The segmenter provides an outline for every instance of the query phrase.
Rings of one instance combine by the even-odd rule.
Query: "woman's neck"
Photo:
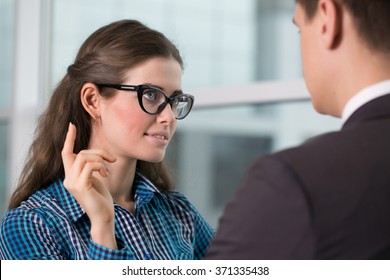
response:
[[[106,166],[108,169],[108,177],[103,177],[97,172],[93,175],[103,183],[103,184],[109,191],[112,196],[114,202],[133,213],[134,213],[134,198],[132,195],[132,191],[135,175],[136,170],[137,160],[133,159],[128,159],[117,157],[116,156],[117,160],[115,162],[111,163],[106,162]]]
[[[88,149],[104,149],[115,157],[116,157],[116,161],[112,163],[106,162],[106,167],[109,169],[107,177],[103,177],[98,173],[94,174],[98,179],[102,181],[111,194],[115,203],[116,203],[127,209],[126,204],[133,202],[132,190],[136,169],[137,164],[137,160],[117,155],[119,154],[110,149],[110,145],[105,141],[105,137],[103,137],[98,129],[95,126],[92,130],[91,136]]]
[[[116,162],[108,164],[109,176],[101,179],[109,190],[113,198],[114,202],[118,203],[133,200],[131,193],[135,175],[137,160],[132,160],[117,158]]]

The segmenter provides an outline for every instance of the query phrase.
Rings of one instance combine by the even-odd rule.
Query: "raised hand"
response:
[[[98,244],[115,249],[116,245],[114,227],[114,212],[113,199],[109,191],[98,178],[97,173],[104,177],[109,176],[109,171],[105,164],[108,162],[110,163],[115,162],[116,158],[104,150],[94,149],[80,151],[77,155],[73,153],[76,134],[76,126],[70,123],[61,155],[64,164],[65,178],[63,183],[67,190],[71,193],[86,212],[91,222],[91,238]]]

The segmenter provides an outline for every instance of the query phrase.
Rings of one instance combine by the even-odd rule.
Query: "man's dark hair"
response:
[[[348,10],[352,16],[358,31],[361,37],[372,49],[387,53],[390,53],[390,18],[389,14],[390,10],[390,0],[335,0],[336,4]],[[296,2],[304,8],[308,20],[312,19],[317,12],[318,0],[296,0]]]

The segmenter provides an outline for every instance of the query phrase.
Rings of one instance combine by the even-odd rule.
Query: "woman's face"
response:
[[[140,160],[151,162],[158,162],[162,161],[165,155],[166,149],[174,134],[176,127],[176,120],[169,103],[162,112],[156,115],[149,115],[142,110],[138,102],[136,91],[126,91],[118,90],[112,98],[104,99],[101,103],[101,122],[100,131],[97,135],[100,139],[100,148],[104,148],[115,156],[121,158]],[[141,64],[127,71],[123,84],[130,85],[139,85],[146,84],[155,86],[162,89],[168,97],[174,93],[181,90],[181,82],[182,70],[180,65],[174,58],[170,59],[157,57],[148,60]]]

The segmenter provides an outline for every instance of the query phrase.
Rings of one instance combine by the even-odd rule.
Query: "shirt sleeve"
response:
[[[203,259],[209,246],[212,239],[214,238],[215,232],[214,230],[199,212],[191,205],[193,210],[194,228],[194,238],[193,242],[194,252],[194,258],[197,259]]]
[[[8,212],[4,217],[1,225],[0,234],[0,255],[2,259],[17,260],[32,260],[36,259],[43,260],[60,260],[65,258],[60,253],[61,251],[57,244],[51,235],[49,229],[39,215],[31,211],[20,209],[15,209]]]
[[[118,250],[111,249],[100,245],[96,243],[91,239],[90,241],[89,250],[89,258],[92,260],[134,260],[136,259],[134,254],[133,253],[130,248],[125,247],[121,248]],[[120,246],[120,243],[118,243],[118,246]]]
[[[69,256],[64,254],[60,244],[52,234],[47,224],[39,214],[31,210],[15,209],[8,212],[4,217],[1,225],[0,234],[0,259],[9,260],[58,260],[69,259]],[[132,249],[119,245],[123,243],[118,241],[119,250],[115,250],[101,246],[90,240],[88,258],[92,260],[132,260],[136,258],[131,250]]]
[[[177,193],[177,195],[181,204],[185,204],[187,209],[190,213],[192,218],[193,236],[192,244],[193,248],[194,258],[196,260],[204,258],[207,250],[211,242],[215,235],[215,231],[201,214],[188,200],[184,195]]]
[[[207,254],[207,259],[311,259],[314,255],[314,236],[308,202],[301,185],[289,167],[275,157],[269,156],[260,159],[253,165],[233,199],[228,203],[220,220],[215,240],[213,241]]]

